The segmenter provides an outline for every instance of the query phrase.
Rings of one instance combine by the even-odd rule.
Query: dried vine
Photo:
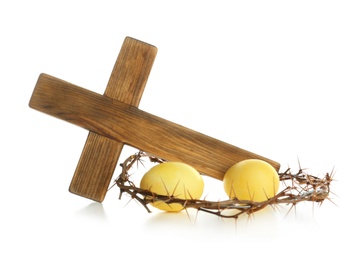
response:
[[[273,197],[261,202],[257,202],[244,200],[232,199],[221,201],[213,201],[190,199],[180,199],[170,195],[162,195],[137,187],[130,179],[129,171],[135,163],[142,163],[141,159],[145,157],[149,158],[151,162],[158,163],[164,162],[164,160],[151,155],[142,151],[130,156],[121,164],[122,171],[114,183],[119,187],[120,191],[119,199],[121,199],[123,192],[129,194],[131,198],[142,204],[148,212],[151,212],[147,204],[159,201],[169,204],[174,203],[180,203],[185,209],[190,208],[194,208],[198,210],[225,218],[237,218],[245,214],[251,214],[268,206],[275,206],[281,204],[291,205],[292,208],[298,203],[305,201],[315,202],[321,204],[325,199],[329,199],[330,189],[330,185],[333,180],[332,173],[326,173],[324,177],[320,178],[307,174],[301,167],[297,173],[293,174],[290,168],[284,172],[279,174],[280,181],[284,184],[285,188]]]

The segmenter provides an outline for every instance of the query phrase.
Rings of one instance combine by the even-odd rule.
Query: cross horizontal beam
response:
[[[82,88],[67,82],[45,74],[41,74],[34,89],[29,105],[33,108],[69,122],[114,140],[119,141],[167,160],[184,162],[194,167],[202,174],[222,180],[225,173],[233,164],[243,160],[252,158],[264,160],[271,164],[278,171],[281,165],[274,161],[195,131],[161,118],[119,101]]]

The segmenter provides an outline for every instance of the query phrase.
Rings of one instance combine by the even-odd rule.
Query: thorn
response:
[[[190,222],[191,222],[191,218],[186,207],[184,207],[186,213]]]
[[[176,183],[176,187],[175,185],[174,189],[172,193],[172,196],[176,196],[174,195],[177,188],[180,182],[180,180]],[[180,195],[175,195],[178,196]],[[183,187],[185,188],[185,186]],[[184,189],[184,190],[185,190],[186,189]]]
[[[250,201],[254,201],[254,195],[255,195],[253,191],[253,194],[251,194],[248,183],[247,184],[247,188],[249,196]]]
[[[165,183],[162,178],[161,176],[161,180],[163,185],[166,192],[166,196],[170,196],[169,191]]]

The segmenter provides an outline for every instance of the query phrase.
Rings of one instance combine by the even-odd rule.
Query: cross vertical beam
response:
[[[99,202],[103,202],[112,177],[124,143],[100,135],[93,132],[89,132],[87,139],[69,188],[70,192]],[[148,78],[157,53],[157,48],[149,44],[134,39],[126,36],[123,44],[115,64],[105,91],[104,95],[133,106],[138,107]]]

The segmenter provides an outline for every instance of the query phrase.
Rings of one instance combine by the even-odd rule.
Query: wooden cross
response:
[[[157,52],[157,48],[151,45],[126,36],[110,78],[105,93],[101,95],[48,75],[42,73],[39,77],[29,103],[30,107],[85,128],[90,131],[69,188],[70,192],[99,202],[103,202],[123,146],[126,144],[170,161],[180,161],[189,164],[205,175],[222,180],[225,172],[234,164],[245,159],[255,158],[269,162],[278,171],[281,164],[253,153],[218,140],[138,109],[138,106]]]

